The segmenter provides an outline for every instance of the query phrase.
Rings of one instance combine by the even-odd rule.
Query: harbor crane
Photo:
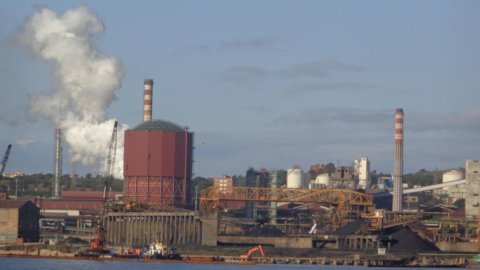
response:
[[[7,148],[6,152],[4,156],[1,164],[0,165],[0,178],[2,178],[4,173],[5,169],[9,156],[12,146],[10,143]]]
[[[111,138],[109,145],[109,151],[108,153],[106,169],[104,177],[105,177],[104,198],[106,197],[106,193],[108,190],[109,194],[111,190],[111,186],[113,179],[113,173],[115,166],[116,151],[117,145],[117,133],[118,121],[115,121]]]

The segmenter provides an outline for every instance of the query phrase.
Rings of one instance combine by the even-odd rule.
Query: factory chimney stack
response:
[[[60,196],[60,185],[62,173],[62,150],[61,135],[62,133],[60,128],[56,128],[55,131],[55,136],[54,143],[55,147],[54,154],[54,175],[52,192],[52,196],[55,198],[59,198]]]
[[[153,80],[151,79],[146,79],[144,82],[144,122],[148,122],[152,120],[152,105],[153,85]]]
[[[395,152],[393,172],[392,179],[393,177],[393,200],[392,211],[397,212],[402,212],[403,184],[403,134],[404,116],[403,109],[397,107],[395,115]]]

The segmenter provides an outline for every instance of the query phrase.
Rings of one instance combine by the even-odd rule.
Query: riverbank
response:
[[[21,249],[1,250],[0,248],[0,256],[31,256],[52,257],[74,257],[74,253],[70,252],[63,252],[54,250],[46,249]]]

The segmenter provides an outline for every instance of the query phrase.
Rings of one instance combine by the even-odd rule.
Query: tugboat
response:
[[[175,248],[172,248],[158,241],[154,241],[156,242],[151,243],[149,247],[143,254],[144,257],[150,259],[156,259],[175,260],[181,260],[181,256],[177,251]]]

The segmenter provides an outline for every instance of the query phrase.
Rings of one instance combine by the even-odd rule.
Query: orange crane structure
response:
[[[90,240],[90,249],[96,251],[102,252],[105,250],[106,250],[104,238],[104,233],[103,229],[99,227],[99,228],[96,229],[94,238]]]
[[[222,208],[222,203],[228,201],[243,201],[266,202],[281,202],[304,203],[323,204],[335,207],[331,217],[333,226],[337,227],[345,225],[348,215],[354,213],[358,216],[371,212],[374,208],[373,199],[371,195],[344,189],[303,189],[281,188],[236,187],[228,187],[224,190],[219,187],[213,186],[202,191],[200,199],[200,209],[205,210],[218,210]]]
[[[247,254],[244,254],[240,255],[240,259],[245,260],[247,260],[251,259],[253,253],[257,251],[259,251],[263,258],[264,256],[265,258],[265,254],[263,250],[261,245],[257,245],[259,246],[254,247],[249,250]]]

